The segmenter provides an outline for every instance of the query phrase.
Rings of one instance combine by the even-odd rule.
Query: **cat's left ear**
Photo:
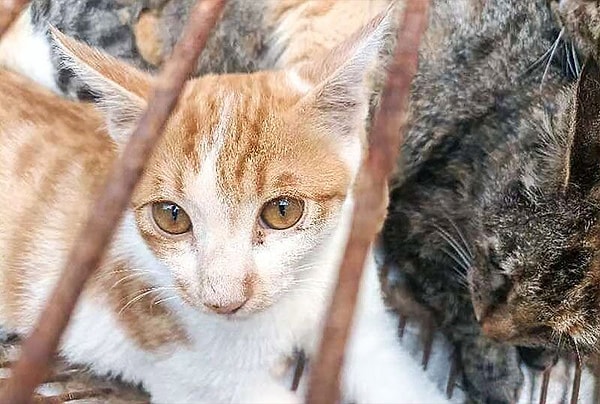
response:
[[[124,145],[146,107],[148,98],[152,83],[152,78],[147,74],[124,62],[110,56],[101,51],[88,46],[63,34],[51,26],[50,32],[54,53],[59,58],[60,68],[73,76],[80,81],[84,88],[92,94],[96,103],[105,116],[109,133],[118,145]]]
[[[595,185],[600,183],[600,69],[597,63],[591,57],[583,69],[576,88],[576,93],[573,107],[574,111],[572,118],[568,160],[564,185],[566,189],[574,187],[583,192],[589,192]]]
[[[392,4],[386,11],[380,14],[365,26],[345,41],[331,50],[322,58],[298,67],[293,73],[297,73],[301,79],[310,85],[310,89],[301,101],[301,105],[316,113],[316,120],[326,127],[328,133],[338,136],[341,140],[358,137],[366,145],[365,131],[369,108],[375,94],[380,91],[385,80],[385,70],[395,44],[395,35],[397,27],[398,8]]]

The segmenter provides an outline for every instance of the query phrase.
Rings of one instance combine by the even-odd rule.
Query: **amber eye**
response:
[[[304,208],[304,202],[298,199],[287,197],[281,197],[272,200],[264,204],[260,216],[264,225],[272,229],[279,230],[289,229],[299,221],[303,214]]]
[[[155,222],[159,228],[167,233],[176,235],[188,232],[191,228],[191,220],[185,211],[175,203],[165,201],[167,202],[157,202],[152,204],[152,215]]]

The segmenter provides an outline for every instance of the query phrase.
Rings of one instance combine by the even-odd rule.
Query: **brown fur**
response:
[[[28,286],[45,278],[56,279],[60,266],[55,257],[39,255],[32,248],[39,239],[44,239],[64,253],[72,246],[88,210],[75,208],[74,204],[88,206],[96,194],[104,174],[115,156],[115,145],[102,130],[102,119],[90,106],[63,100],[33,85],[27,80],[7,71],[0,71],[0,129],[1,141],[3,202],[11,207],[11,213],[0,220],[3,232],[0,238],[4,252],[1,266],[0,285],[0,320],[10,327],[18,329],[31,326],[35,316],[34,308],[27,303]],[[162,306],[153,304],[152,300],[155,296],[149,295],[128,307],[118,318],[126,331],[143,347],[150,349],[174,340],[181,340],[185,337],[176,322]],[[132,273],[126,263],[104,266],[90,285],[88,294],[108,293],[109,302],[117,311],[140,291],[149,287],[138,279],[124,279]]]
[[[182,254],[196,249],[193,232],[170,237],[153,222],[150,208],[154,202],[172,200],[188,212],[194,226],[201,223],[204,187],[216,189],[211,201],[227,210],[227,226],[253,225],[253,243],[261,244],[271,230],[262,227],[258,219],[262,204],[281,195],[303,199],[312,205],[312,233],[336,216],[348,193],[352,176],[347,155],[338,151],[354,143],[352,157],[366,146],[364,126],[368,108],[367,90],[373,85],[365,79],[371,65],[358,69],[366,75],[345,76],[346,66],[356,52],[373,52],[368,61],[376,59],[392,28],[380,18],[364,32],[372,32],[383,24],[376,48],[343,45],[326,60],[300,71],[261,72],[250,75],[205,76],[188,82],[129,205],[138,232],[155,257],[168,267]],[[0,265],[0,324],[22,332],[32,327],[49,283],[54,284],[107,172],[144,109],[154,79],[148,75],[52,30],[66,65],[92,89],[106,122],[89,106],[60,99],[9,71],[0,71],[0,199],[11,210],[0,219],[0,247],[4,255]],[[142,349],[154,350],[174,342],[185,342],[188,337],[177,319],[161,301],[149,278],[144,278],[117,242],[112,245],[85,293],[85,299],[110,307],[124,330]],[[271,304],[271,299],[251,261],[241,282],[244,297],[254,296],[254,311]],[[198,293],[199,281],[173,271],[174,286],[184,301],[203,310],[207,304]],[[205,176],[209,182],[197,185]],[[351,40],[363,43],[358,35]]]

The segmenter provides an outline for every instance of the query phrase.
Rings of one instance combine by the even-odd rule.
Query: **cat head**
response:
[[[367,143],[365,128],[372,98],[377,91],[389,50],[393,46],[394,12],[390,9],[340,45],[313,61],[284,70],[259,72],[251,74],[209,75],[188,81],[132,200],[130,222],[125,219],[122,244],[130,250],[121,253],[134,257],[149,251],[151,268],[160,281],[175,289],[178,297],[198,310],[239,318],[264,310],[280,299],[293,293],[322,294],[335,278],[339,256],[342,252],[348,217],[351,212],[353,184]],[[143,72],[62,35],[54,30],[53,35],[63,66],[87,87],[106,119],[107,129],[118,151],[123,148],[147,104],[154,79]]]
[[[592,60],[584,68],[578,83],[561,97],[560,107],[550,115],[537,111],[531,120],[520,129],[524,135],[519,147],[513,151],[513,156],[496,175],[495,181],[482,198],[481,228],[474,254],[474,263],[468,275],[476,316],[482,324],[484,333],[493,338],[522,345],[567,346],[581,350],[592,349],[597,345],[600,335],[600,70]]]

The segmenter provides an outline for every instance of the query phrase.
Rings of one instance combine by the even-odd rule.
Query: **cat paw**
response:
[[[470,402],[477,403],[495,404],[514,403],[518,401],[524,378],[519,365],[519,355],[515,347],[495,343],[481,337],[471,341],[467,341],[461,344],[460,350],[465,388]]]

